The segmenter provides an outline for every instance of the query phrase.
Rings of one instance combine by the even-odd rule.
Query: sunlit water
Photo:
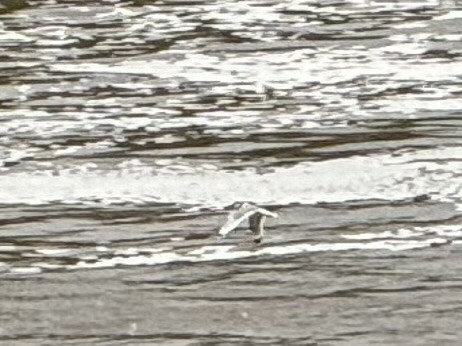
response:
[[[462,209],[462,9],[456,1],[302,1],[248,0],[235,2],[205,1],[39,1],[0,0],[0,342],[10,345],[241,345],[456,345],[460,344]],[[278,213],[281,217],[267,221],[268,233],[262,245],[254,245],[245,225],[223,242],[217,243],[214,234],[235,201],[254,202]]]

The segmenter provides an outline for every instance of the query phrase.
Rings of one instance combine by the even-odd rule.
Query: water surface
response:
[[[94,1],[91,5],[76,1],[3,1],[0,8],[0,327],[1,343],[16,345],[458,345],[461,335],[458,321],[462,318],[461,273],[462,139],[461,132],[462,10],[456,1],[304,1],[244,0],[232,4],[222,1]],[[235,201],[250,201],[277,212],[281,217],[267,221],[268,235],[262,245],[255,246],[245,225],[220,244],[214,236]]]

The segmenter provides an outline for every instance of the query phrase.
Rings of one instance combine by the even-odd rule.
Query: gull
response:
[[[253,238],[255,243],[261,243],[264,233],[264,229],[263,225],[265,220],[267,216],[274,217],[278,217],[278,215],[265,209],[258,207],[248,203],[244,203],[236,210],[231,212],[228,216],[227,222],[222,226],[218,232],[219,236],[219,240],[223,239],[226,235],[235,229],[240,224],[247,219],[249,220],[249,229],[253,232],[254,238]]]

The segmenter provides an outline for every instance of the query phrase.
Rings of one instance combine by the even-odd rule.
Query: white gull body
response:
[[[228,215],[228,219],[226,223],[222,226],[218,232],[220,238],[218,239],[223,239],[226,235],[238,227],[238,225],[247,219],[249,220],[249,229],[253,232],[254,238],[254,242],[260,243],[263,237],[264,233],[264,229],[263,225],[265,220],[267,216],[274,217],[278,217],[278,215],[265,209],[252,205],[248,203],[243,203],[237,210],[233,211]]]

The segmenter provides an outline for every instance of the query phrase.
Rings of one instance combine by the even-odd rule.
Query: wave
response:
[[[53,203],[103,205],[126,203],[142,204],[157,203],[171,203],[188,206],[222,207],[237,201],[246,201],[268,205],[284,205],[292,203],[314,204],[324,202],[336,202],[373,199],[398,200],[425,194],[442,201],[451,201],[458,204],[461,198],[462,180],[459,173],[462,168],[462,148],[439,148],[430,150],[410,151],[393,155],[357,156],[326,161],[303,163],[290,167],[275,167],[262,174],[251,168],[240,171],[228,171],[193,165],[183,166],[167,165],[163,167],[142,165],[107,171],[95,169],[89,170],[68,169],[53,173],[49,170],[43,171],[11,173],[0,177],[0,204],[48,204]]]

